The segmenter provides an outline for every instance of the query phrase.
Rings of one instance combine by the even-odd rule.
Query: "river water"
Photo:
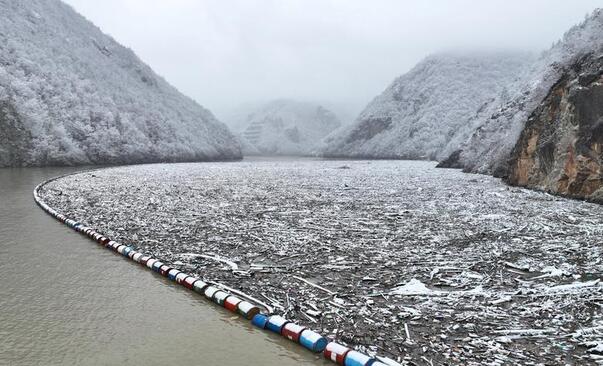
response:
[[[40,181],[75,170],[67,168],[43,169],[0,169],[0,365],[157,365],[161,364],[200,365],[218,364],[223,365],[327,365],[325,361],[284,339],[256,330],[236,316],[205,301],[200,297],[98,246],[55,221],[35,205],[31,191]]]

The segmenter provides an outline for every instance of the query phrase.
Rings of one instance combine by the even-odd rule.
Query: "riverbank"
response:
[[[435,168],[433,163],[394,161],[324,161],[307,159],[298,161],[280,160],[193,164],[148,165],[106,169],[67,177],[48,184],[39,193],[50,206],[122,242],[180,268],[245,291],[273,306],[277,312],[344,343],[417,364],[448,362],[455,364],[567,362],[592,362],[596,355],[588,349],[602,337],[584,330],[603,325],[599,304],[603,290],[598,281],[603,270],[600,260],[603,241],[603,207],[506,186],[497,179]]]

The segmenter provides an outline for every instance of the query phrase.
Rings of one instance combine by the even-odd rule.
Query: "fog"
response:
[[[560,38],[569,27],[583,19],[586,14],[602,4],[602,0],[562,1],[539,0],[457,1],[413,1],[383,0],[368,1],[344,0],[264,0],[260,1],[228,0],[66,0],[77,10],[121,43],[131,48],[157,72],[182,91],[224,119],[240,108],[277,98],[289,98],[322,103],[337,112],[346,123],[392,81],[430,53],[448,50],[512,49],[541,51]]]

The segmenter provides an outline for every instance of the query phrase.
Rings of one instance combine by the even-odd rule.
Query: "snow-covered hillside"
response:
[[[480,116],[480,125],[470,138],[444,165],[454,167],[464,168],[466,171],[506,176],[508,172],[508,161],[511,151],[517,142],[520,135],[529,116],[539,105],[547,95],[552,87],[568,69],[586,54],[603,52],[603,10],[597,9],[581,23],[571,28],[558,43],[539,57],[534,63],[522,83],[512,92],[510,100],[501,107]]]
[[[57,0],[0,0],[0,166],[62,165],[220,159],[240,158],[239,146],[232,134],[208,111],[180,93],[146,65],[130,50],[117,43],[67,5]]]
[[[319,105],[288,100],[277,100],[269,103],[247,117],[247,126],[241,135],[243,150],[246,155],[262,154],[267,155],[312,155],[322,139],[341,125],[338,118],[330,111]]]
[[[429,56],[407,73],[398,78],[380,95],[371,102],[352,125],[328,137],[322,150],[325,156],[380,158],[439,159],[448,155],[467,139],[477,126],[476,116],[482,111],[493,106],[500,106],[507,95],[507,88],[518,81],[533,58],[530,54],[503,52],[497,53],[467,54],[445,53]]]

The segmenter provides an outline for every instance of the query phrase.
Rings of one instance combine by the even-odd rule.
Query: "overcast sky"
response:
[[[229,110],[245,105],[277,98],[291,98],[308,101],[319,101],[337,110],[348,109],[351,115],[356,113],[378,94],[397,76],[402,74],[427,55],[434,52],[453,49],[514,49],[539,51],[548,47],[570,27],[598,6],[603,6],[603,0],[432,0],[428,1],[378,0],[91,0],[65,0],[69,4],[121,43],[131,48],[157,72],[182,91],[213,111],[220,117],[227,118]]]

